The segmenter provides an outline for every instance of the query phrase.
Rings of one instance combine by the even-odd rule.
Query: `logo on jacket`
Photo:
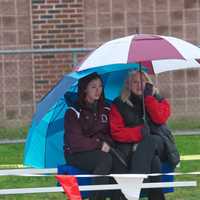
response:
[[[108,121],[108,116],[105,114],[101,114],[101,122],[103,123],[107,123]]]

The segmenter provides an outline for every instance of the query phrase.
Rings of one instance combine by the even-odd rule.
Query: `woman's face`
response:
[[[141,87],[141,77],[140,73],[135,73],[130,77],[129,84],[129,88],[131,91],[132,92],[137,95],[142,95],[143,90],[146,82],[146,80],[143,74],[142,76],[142,80],[143,78],[142,84],[143,82],[142,86],[144,87]]]
[[[86,93],[86,101],[90,102],[88,103],[93,103],[94,101],[99,99],[101,97],[102,91],[103,88],[102,83],[100,79],[95,79],[89,82],[85,91]]]

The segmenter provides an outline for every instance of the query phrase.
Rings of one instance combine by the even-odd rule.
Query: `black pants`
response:
[[[100,150],[93,150],[95,151],[91,151],[76,153],[68,155],[66,159],[69,164],[74,166],[78,168],[89,172],[90,173],[100,175],[106,175],[112,173],[126,172],[125,171],[126,169],[113,154],[104,152]],[[101,200],[105,199],[107,197],[111,197],[112,200],[120,200],[122,195],[120,191],[99,191],[91,193],[93,196],[89,199]],[[114,179],[112,179],[108,177],[95,177],[97,178],[93,178],[93,183],[96,185],[100,184],[104,184],[115,183]]]
[[[124,144],[120,143],[119,142],[118,147],[122,153],[123,151],[124,158],[128,164],[128,169],[129,173],[142,174],[156,173],[160,173],[161,171],[161,163],[165,158],[165,148],[164,143],[161,137],[156,135],[150,135],[146,137],[138,144],[137,143],[137,147],[135,151],[133,151],[133,144],[129,143],[130,144]],[[164,200],[164,194],[163,194],[161,189],[157,188],[159,189],[154,189],[148,190],[147,189],[148,193],[149,200]],[[162,181],[160,176],[156,176],[151,178],[150,179],[151,182],[158,182]]]

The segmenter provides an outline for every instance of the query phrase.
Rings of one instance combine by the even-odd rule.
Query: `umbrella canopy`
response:
[[[102,45],[93,52],[92,51],[91,55],[82,62],[77,69],[77,71],[81,71],[95,67],[110,66],[122,64],[135,63],[139,63],[147,68],[149,73],[159,73],[167,71],[188,68],[193,68],[200,67],[199,61],[200,57],[200,51],[198,47],[192,44],[180,39],[173,37],[156,35],[138,34],[139,35],[134,35],[112,40]]]
[[[29,130],[28,136],[26,140],[25,150],[24,157],[24,164],[33,167],[42,168],[57,167],[57,165],[65,163],[64,156],[63,148],[64,128],[64,115],[66,111],[71,104],[70,100],[74,101],[77,96],[77,88],[78,80],[92,72],[94,69],[90,70],[86,70],[81,72],[73,72],[65,75],[59,82],[38,104],[34,115],[32,120],[32,124]],[[106,97],[108,102],[112,101],[120,92],[123,85],[123,81],[119,82],[118,80],[124,80],[127,76],[128,71],[129,73],[129,68],[126,69],[113,71],[111,67],[109,70],[100,69],[98,73],[101,75],[104,84],[105,92]],[[133,63],[131,66],[132,69],[137,69],[138,65]]]
[[[64,115],[69,106],[69,102],[64,98],[69,94],[76,96],[78,80],[83,77],[94,71],[101,75],[104,83],[105,95],[108,101],[112,101],[115,97],[119,95],[125,79],[130,70],[138,70],[141,64],[148,73],[158,73],[171,70],[200,67],[198,61],[200,57],[200,49],[192,44],[176,38],[153,35],[133,35],[108,42],[104,44],[97,49],[73,72],[65,75],[58,83],[38,104],[32,120],[32,124],[28,134],[25,147],[24,164],[29,166],[42,168],[49,167],[57,167],[57,165],[65,163],[63,150],[64,120]]]

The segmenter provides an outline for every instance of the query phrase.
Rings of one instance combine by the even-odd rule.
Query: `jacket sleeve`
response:
[[[67,141],[71,150],[75,152],[87,151],[101,148],[102,144],[100,140],[97,136],[94,136],[90,137],[83,134],[81,127],[80,122],[76,113],[72,110],[68,110],[68,111],[65,115],[65,120],[64,125],[66,137],[64,138],[67,138]]]
[[[155,98],[157,97],[152,96],[149,96],[145,97],[145,106],[148,113],[149,114],[152,121],[157,124],[161,124],[166,123],[170,115],[170,106],[169,102],[165,99],[163,99],[160,101]]]
[[[110,121],[111,133],[112,137],[115,141],[127,143],[125,142],[139,142],[142,140],[141,127],[142,129],[143,125],[141,125],[133,127],[126,127],[123,119],[116,106],[113,104],[111,107],[110,117]]]

